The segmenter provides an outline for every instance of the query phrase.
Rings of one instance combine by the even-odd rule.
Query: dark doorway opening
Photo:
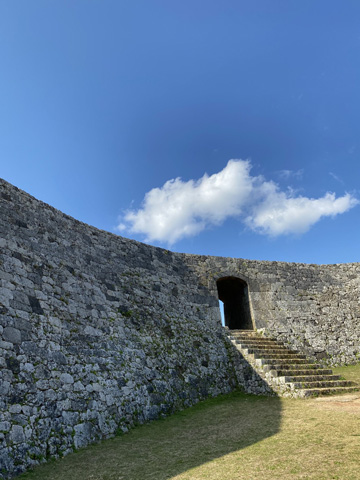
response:
[[[253,323],[251,317],[248,291],[248,287],[246,282],[236,277],[225,277],[217,280],[217,285],[219,300],[223,301],[224,307],[225,326],[226,326],[230,329],[236,329],[253,330]]]

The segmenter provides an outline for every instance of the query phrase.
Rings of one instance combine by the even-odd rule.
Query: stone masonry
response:
[[[237,356],[221,325],[217,298],[198,281],[196,272],[185,263],[183,256],[119,237],[83,224],[40,202],[5,182],[0,182],[0,474],[2,478],[10,477],[47,458],[61,456],[97,440],[112,436],[118,431],[126,432],[132,425],[154,419],[191,405],[204,398],[231,391],[240,384],[249,392],[271,392],[269,388],[244,359]]]
[[[251,315],[255,328],[315,358],[332,365],[355,362],[359,359],[360,280],[358,264],[324,266],[270,262],[181,254],[150,246],[105,232],[77,221],[1,180],[0,193],[0,478],[9,478],[50,457],[59,457],[97,440],[111,437],[119,431],[126,432],[131,426],[169,414],[207,397],[229,392],[239,387],[250,393],[272,393],[271,388],[233,346],[221,324],[216,281],[223,277],[232,276],[244,280],[248,286]]]

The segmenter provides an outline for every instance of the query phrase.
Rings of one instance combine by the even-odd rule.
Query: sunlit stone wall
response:
[[[270,336],[282,341],[289,346],[305,353],[314,359],[333,366],[348,363],[360,362],[360,263],[323,265],[262,261],[252,261],[240,259],[196,256],[186,257],[187,261],[197,273],[200,282],[216,297],[216,279],[228,276],[239,277],[247,282],[252,316],[255,327]]]

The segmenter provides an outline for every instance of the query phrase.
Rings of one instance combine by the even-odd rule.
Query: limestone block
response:
[[[18,444],[25,442],[25,437],[23,427],[19,425],[13,425],[10,431],[9,438],[11,443]]]
[[[74,379],[73,376],[68,373],[62,373],[60,376],[60,382],[62,382],[64,384],[72,384],[74,383]]]

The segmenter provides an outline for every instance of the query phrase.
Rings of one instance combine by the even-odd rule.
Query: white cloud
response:
[[[292,170],[287,170],[286,169],[278,171],[278,174],[281,179],[287,180],[291,178],[295,178],[297,180],[301,180],[303,176],[304,172],[304,169],[300,169],[296,171]]]
[[[228,217],[235,217],[257,232],[273,236],[294,233],[304,233],[315,223],[325,216],[334,216],[350,209],[359,202],[349,194],[336,198],[334,194],[328,192],[323,198],[315,199],[298,196],[290,189],[283,193],[273,181],[267,181],[261,176],[250,176],[251,163],[247,160],[230,160],[223,170],[210,176],[206,174],[198,180],[190,180],[186,182],[178,178],[167,181],[161,188],[154,188],[146,194],[141,208],[137,210],[128,210],[117,228],[121,231],[126,230],[131,233],[143,234],[148,242],[159,241],[170,245],[182,238],[193,236],[210,226],[221,225]]]
[[[127,230],[128,227],[127,226],[125,223],[119,223],[116,228],[117,228],[118,231],[123,231]]]
[[[289,197],[283,192],[276,191],[267,196],[263,202],[253,207],[253,213],[246,218],[246,224],[255,231],[272,236],[276,236],[282,234],[302,234],[309,230],[311,226],[318,222],[322,217],[329,216],[333,217],[348,210],[356,205],[359,202],[349,194],[336,198],[333,193],[328,193],[323,197],[316,199],[312,199],[300,196],[293,198]]]
[[[211,176],[205,175],[197,181],[192,180],[185,182],[178,178],[166,182],[162,188],[154,188],[145,195],[142,208],[136,211],[132,210],[127,212],[124,217],[124,221],[130,225],[130,233],[145,233],[147,242],[156,240],[172,244],[179,239],[197,234],[209,225],[219,225],[228,217],[238,216],[241,212],[242,206],[247,200],[251,193],[252,188],[252,179],[249,174],[250,166],[249,161],[236,161],[230,160],[225,168],[218,173]]]

